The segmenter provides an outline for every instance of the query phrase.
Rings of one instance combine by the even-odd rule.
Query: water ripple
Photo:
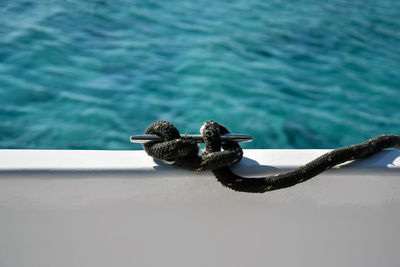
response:
[[[193,2],[176,0],[170,1],[61,1],[31,2],[16,0],[5,3],[0,12],[0,148],[136,149],[141,148],[128,142],[129,135],[142,132],[150,122],[161,119],[173,121],[183,132],[197,132],[201,122],[210,119],[221,121],[233,131],[253,134],[254,143],[243,144],[245,148],[328,148],[346,145],[383,133],[400,133],[400,49],[400,2],[396,0],[366,1],[348,1],[344,0],[320,1],[300,0],[295,3],[285,1],[237,0],[226,2],[204,0]]]

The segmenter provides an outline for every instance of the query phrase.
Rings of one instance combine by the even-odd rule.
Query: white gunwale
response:
[[[43,171],[55,171],[76,172],[83,171],[110,172],[114,171],[118,172],[129,172],[133,175],[137,172],[140,176],[147,175],[151,175],[154,171],[163,172],[167,175],[190,175],[189,171],[183,171],[154,160],[141,150],[125,151],[93,150],[20,150],[4,149],[0,151],[0,172],[12,172],[25,171],[25,173]],[[233,169],[241,173],[254,174],[267,174],[275,171],[286,171],[300,166],[329,151],[328,149],[307,149],[303,150],[281,149],[246,149],[244,152],[244,159]],[[329,171],[359,172],[357,173],[370,172],[400,171],[400,150],[385,150],[365,159],[345,163],[334,168]]]

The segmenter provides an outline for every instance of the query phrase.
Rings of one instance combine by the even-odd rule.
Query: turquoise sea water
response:
[[[242,145],[246,148],[332,148],[359,142],[382,133],[400,133],[400,0],[336,0],[326,1],[304,0],[166,1],[50,1],[15,1],[0,1],[0,148],[103,149],[141,149],[141,145],[129,144],[129,135],[142,133],[148,124],[156,120],[172,121],[182,133],[197,133],[203,121],[213,119],[226,125],[232,132],[252,134],[254,142]]]

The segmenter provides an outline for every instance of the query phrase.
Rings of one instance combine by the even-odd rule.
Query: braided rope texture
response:
[[[220,136],[224,134],[230,133],[226,127],[216,122],[209,120],[204,123],[200,130],[205,142],[205,149],[204,153],[200,155],[199,145],[189,137],[183,136],[182,138],[176,127],[169,122],[163,121],[158,121],[153,123],[146,129],[145,134],[155,134],[160,136],[166,141],[158,142],[149,142],[142,145],[149,156],[162,160],[172,162],[175,166],[187,169],[199,171],[211,170],[221,184],[236,191],[252,193],[262,193],[292,186],[299,183],[306,181],[328,169],[350,160],[362,159],[378,152],[386,148],[400,148],[400,135],[381,135],[368,140],[359,144],[340,148],[333,150],[294,170],[287,172],[265,177],[253,178],[242,177],[235,174],[228,167],[242,160],[243,154],[242,147],[236,142],[221,142]]]

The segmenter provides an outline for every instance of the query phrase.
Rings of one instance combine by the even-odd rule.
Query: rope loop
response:
[[[151,142],[143,144],[145,151],[151,156],[155,158],[170,162],[177,166],[184,168],[198,171],[213,170],[229,166],[238,162],[243,158],[243,152],[238,142],[230,142],[222,143],[220,138],[221,134],[225,134],[230,133],[228,129],[219,123],[209,120],[204,123],[200,130],[205,142],[205,149],[204,153],[200,155],[199,145],[189,137],[181,136],[175,126],[169,122],[163,121],[158,121],[153,123],[146,129],[145,134],[157,134],[166,141],[158,142]],[[223,151],[220,150],[222,146]]]

